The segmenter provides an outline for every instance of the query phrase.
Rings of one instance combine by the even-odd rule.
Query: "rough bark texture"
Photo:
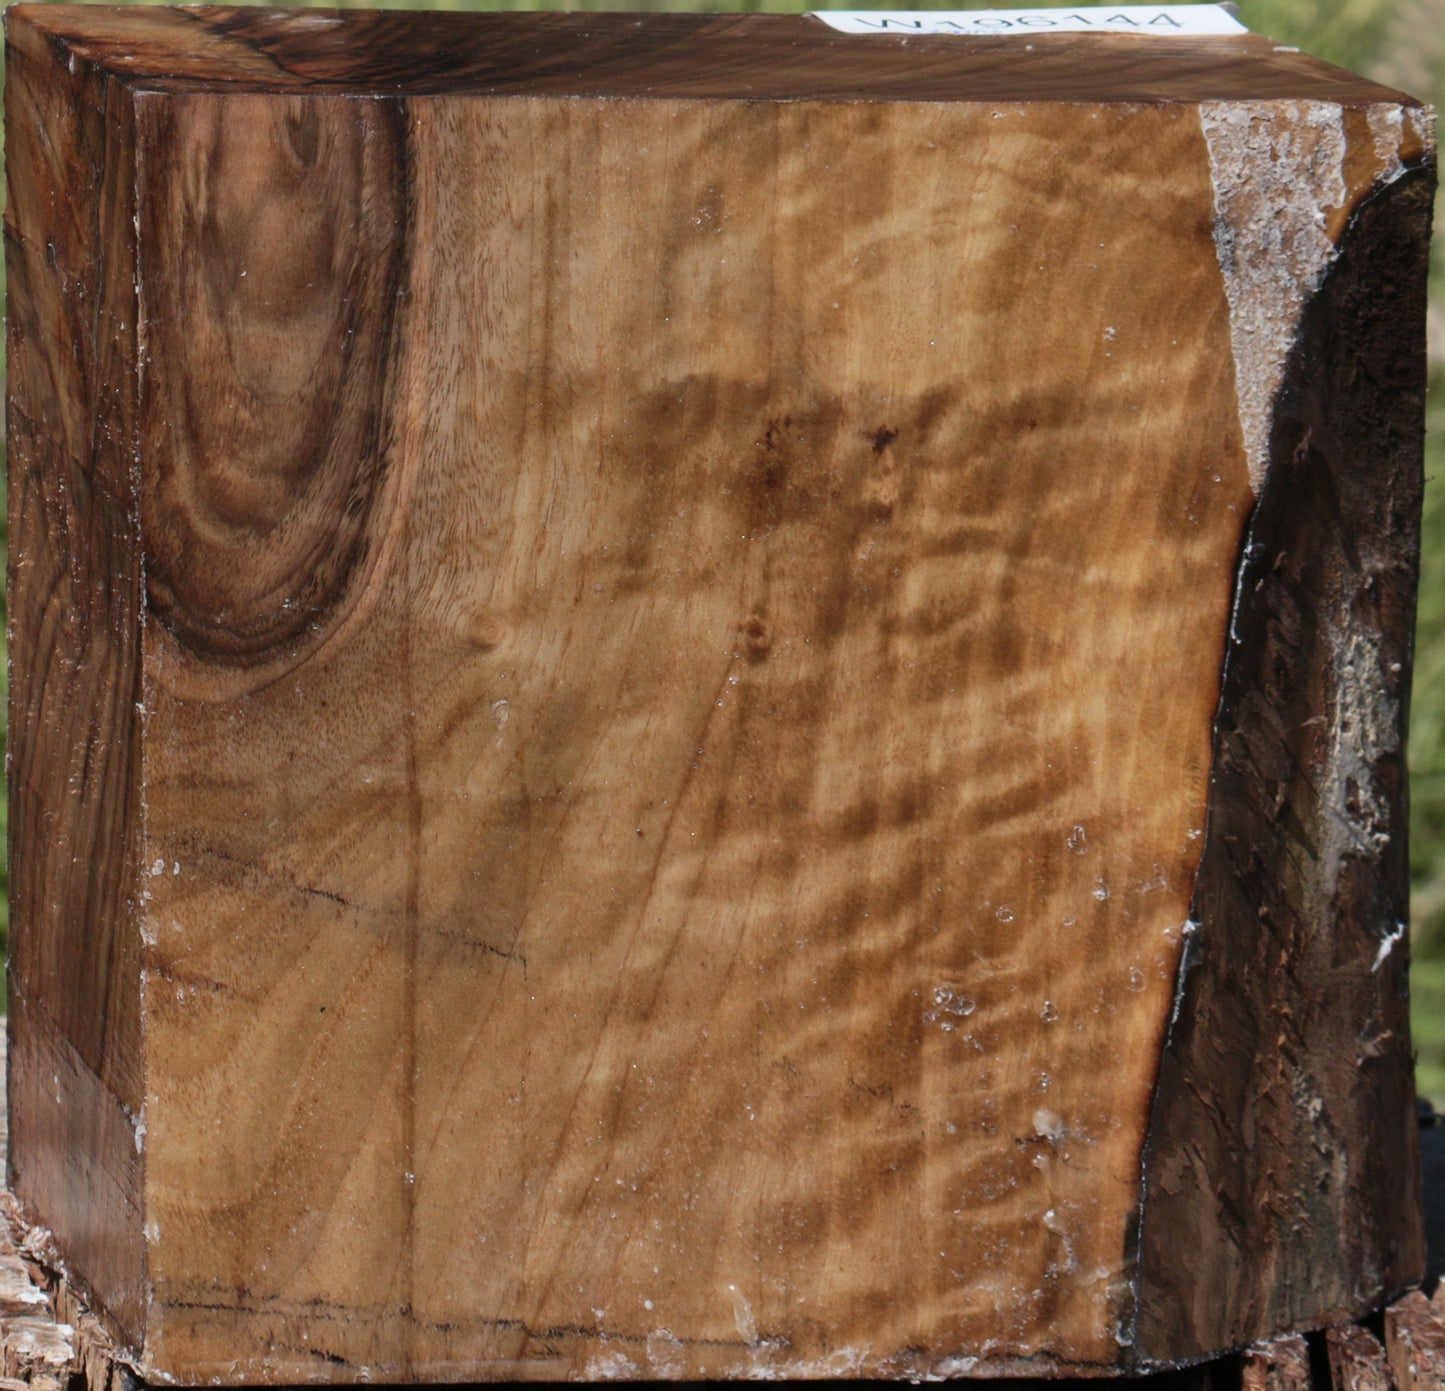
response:
[[[1426,245],[1433,174],[1404,175],[1363,205],[1348,228],[1338,258],[1305,311],[1274,413],[1269,473],[1245,541],[1216,733],[1208,825],[1175,1016],[1162,1064],[1147,1154],[1139,1269],[1141,1358],[1162,1361],[1204,1340],[1238,1345],[1259,1334],[1343,1320],[1420,1278],[1424,1240],[1416,1213],[1397,1196],[1420,1189],[1418,1136],[1412,1106],[1407,980],[1408,869],[1404,758],[1421,492],[1424,288],[1416,272]]]
[[[1260,40],[990,43],[841,37],[806,18],[386,16],[43,8],[12,13],[16,544],[15,1184],[147,1376],[227,1382],[1105,1372],[1189,1360],[1376,1305],[1420,1266],[1413,1171],[1386,1174],[1377,1137],[1413,1124],[1403,1002],[1401,769],[1419,448],[1414,367],[1431,133],[1416,103]]]

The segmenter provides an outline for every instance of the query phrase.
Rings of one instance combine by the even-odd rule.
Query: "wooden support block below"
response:
[[[1420,487],[1424,285],[1435,145],[1418,102],[1257,38],[917,38],[841,35],[808,16],[404,15],[20,5],[8,13],[12,961],[10,1181],[27,1220],[49,1226],[73,1278],[142,1376],[186,1383],[1143,1373],[1377,1309],[1423,1273],[1405,964],[1404,747]]]
[[[1309,1351],[1305,1339],[1297,1335],[1289,1335],[1245,1352],[1241,1360],[1240,1391],[1312,1391]]]
[[[1385,1311],[1385,1344],[1390,1368],[1399,1391],[1440,1391],[1445,1385],[1445,1328],[1429,1301],[1416,1290]]]
[[[1374,1335],[1358,1325],[1345,1325],[1327,1330],[1325,1334],[1333,1391],[1393,1391],[1394,1387],[1384,1347]]]

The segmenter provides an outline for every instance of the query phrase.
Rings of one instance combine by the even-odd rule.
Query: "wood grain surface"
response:
[[[1169,1365],[1378,1301],[1419,1272],[1416,1204],[1363,1163],[1368,1126],[1411,1099],[1394,917],[1396,757],[1419,477],[1412,361],[1429,131],[1405,98],[1253,40],[1159,45],[922,46],[905,99],[906,49],[843,47],[807,19],[429,18],[408,38],[387,18],[44,8],[12,13],[11,46],[51,57],[39,83],[96,84],[133,172],[87,213],[130,257],[119,516],[85,510],[125,563],[89,586],[125,600],[74,658],[97,676],[58,712],[42,654],[16,679],[41,816],[96,815],[136,888],[104,905],[131,933],[102,984],[126,996],[123,1047],[145,1063],[124,1162],[144,1183],[123,1251],[145,1274],[137,1322],[116,1316],[144,1374],[193,1382],[1048,1373]],[[1232,1109],[1199,1140],[1176,1108],[1194,1088],[1277,1085],[1231,1056],[1190,1050],[1188,990],[1231,988],[1254,1019],[1342,1006],[1381,1020],[1375,1077],[1335,1134],[1335,1092],[1288,1095],[1257,1162],[1292,1174],[1326,1133],[1366,1178],[1324,1192],[1299,1243],[1240,1245],[1199,1214],[1244,1173]],[[1338,966],[1225,968],[1262,917],[1220,897],[1259,891],[1225,853],[1247,833],[1277,867],[1316,843],[1254,825],[1228,783],[1228,735],[1310,718],[1321,700],[1354,791],[1304,777],[1292,815],[1330,817],[1335,793],[1385,808],[1339,854],[1320,906]],[[1379,361],[1394,394],[1379,418],[1347,393],[1297,408],[1327,487],[1377,491],[1361,536],[1283,502],[1299,449],[1280,423],[1261,462],[1245,383],[1296,393],[1300,367],[1241,347],[1254,308],[1286,348]],[[1323,605],[1282,646],[1241,565],[1286,552],[1305,576],[1368,577],[1378,601],[1343,630]],[[1239,186],[1293,158],[1313,200],[1273,218],[1311,254],[1273,287],[1242,279],[1228,247],[1277,263]],[[1378,759],[1362,755],[1311,655],[1391,663]],[[66,796],[72,726],[115,706],[105,802]],[[47,977],[36,994],[72,1048],[85,1041],[97,985]],[[1321,1253],[1346,1197],[1371,1206],[1366,1244],[1298,1273],[1280,1253]],[[1180,1300],[1181,1260],[1255,1294],[1221,1306]],[[39,325],[72,282],[37,270],[14,291]],[[21,1202],[84,1222],[79,1195],[48,1191],[13,1164]],[[42,489],[60,465],[42,445],[16,450],[12,487]],[[16,1094],[15,1137],[54,1133],[37,1086]],[[19,203],[10,246],[46,246],[45,214]],[[69,1139],[73,1152],[119,1165],[110,1132]],[[14,588],[34,628],[64,593]],[[1174,1144],[1197,1166],[1168,1216]],[[16,1021],[16,1075],[44,1031]],[[1399,548],[1369,551],[1387,516],[1405,527]],[[38,330],[32,370],[70,343]],[[1348,286],[1397,287],[1377,313]],[[1325,1047],[1308,1025],[1287,1048]]]
[[[153,368],[142,412],[141,434],[157,446],[143,482],[147,613],[184,649],[209,664],[255,669],[283,650],[305,649],[339,615],[375,543],[383,484],[388,370],[404,296],[408,192],[398,108],[386,104],[247,97],[226,103],[171,102],[147,108],[144,139],[168,150],[168,171],[148,171],[141,237],[153,247],[141,298]]]
[[[146,1391],[110,1335],[78,1295],[72,1280],[57,1272],[53,1239],[48,1231],[28,1226],[18,1215],[13,1195],[0,1189],[0,1366],[6,1391]],[[1332,1327],[1301,1340],[1291,1337],[1268,1341],[1236,1354],[1144,1377],[1097,1377],[1009,1378],[1008,1391],[1206,1391],[1244,1391],[1275,1367],[1300,1370],[1297,1343],[1304,1341],[1303,1391],[1396,1391],[1385,1349],[1375,1331],[1383,1325],[1397,1338],[1400,1323],[1387,1312],[1367,1322]],[[1411,1310],[1411,1330],[1417,1339],[1428,1329],[1445,1332],[1440,1289],[1426,1302],[1413,1290],[1396,1304]],[[1427,1217],[1445,1195],[1426,1190]],[[5,1109],[0,1105],[0,1162],[5,1144]],[[5,1034],[0,1029],[0,1076],[3,1080]]]
[[[24,21],[50,36],[70,53],[148,91],[326,91],[385,97],[492,95],[855,101],[1256,101],[1411,102],[1403,95],[1256,35],[1163,40],[1141,35],[1030,34],[1027,48],[1005,39],[946,36],[844,35],[810,15],[619,14],[289,11],[253,6],[161,7],[21,5]]]
[[[99,74],[58,64],[45,37],[21,24],[10,35],[6,71],[8,205],[5,216],[8,287],[9,654],[17,672],[9,706],[10,1027],[15,1036],[8,1088],[16,1123],[9,1153],[9,1180],[36,1204],[87,1278],[95,1297],[130,1339],[143,1331],[142,1165],[136,1131],[144,1100],[139,938],[141,574],[134,446],[138,387],[134,248],[128,224],[136,155],[132,109]]]

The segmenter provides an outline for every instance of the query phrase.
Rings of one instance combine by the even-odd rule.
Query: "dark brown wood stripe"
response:
[[[10,1177],[84,1269],[86,1283],[128,1336],[141,1325],[143,1305],[139,1194],[141,1162],[133,1132],[144,1098],[140,1002],[140,824],[141,578],[134,462],[136,415],[136,265],[133,235],[135,152],[130,100],[118,84],[94,70],[60,64],[33,33],[12,27],[6,56],[7,206],[10,653],[18,674],[10,693]]]
[[[1207,833],[1175,1021],[1163,1057],[1145,1162],[1146,1190],[1138,1264],[1140,1319],[1135,1353],[1146,1366],[1323,1319],[1347,1322],[1421,1278],[1425,1250],[1417,1212],[1397,1194],[1419,1190],[1419,1155],[1411,1082],[1405,922],[1408,912],[1404,755],[1421,492],[1424,286],[1412,273],[1428,241],[1434,168],[1410,172],[1365,203],[1346,232],[1339,258],[1307,309],[1275,412],[1269,477],[1247,531],[1216,737]],[[1338,1290],[1334,1309],[1320,1306],[1325,1288]]]

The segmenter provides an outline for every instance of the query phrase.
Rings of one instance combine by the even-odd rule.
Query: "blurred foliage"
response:
[[[1412,771],[1411,852],[1415,962],[1413,1012],[1421,1089],[1445,1109],[1445,214],[1437,204],[1430,337],[1432,375],[1426,467],[1427,484],[1423,559],[1410,749]],[[1445,107],[1445,0],[1239,0],[1240,19],[1252,29]],[[503,9],[771,11],[862,7],[863,0],[671,0],[662,3],[628,3],[618,0],[387,0],[387,9]],[[897,8],[946,9],[963,7],[962,0],[923,0]],[[9,916],[0,897],[0,943]],[[334,4],[336,0],[295,0],[301,4]],[[5,801],[0,795],[0,830],[4,829]],[[8,685],[6,668],[0,665],[0,686]],[[0,554],[4,546],[4,528],[0,522]]]
[[[1432,1100],[1437,1110],[1445,1109],[1445,1031],[1428,1025],[1445,1018],[1445,961],[1437,957],[1419,957],[1412,962],[1411,973],[1412,1009],[1417,1057],[1416,1081],[1419,1092]]]
[[[1414,948],[1416,956],[1445,960],[1445,373],[1437,369],[1427,412],[1427,483],[1423,529],[1424,536],[1411,719],[1411,861],[1413,885]]]

